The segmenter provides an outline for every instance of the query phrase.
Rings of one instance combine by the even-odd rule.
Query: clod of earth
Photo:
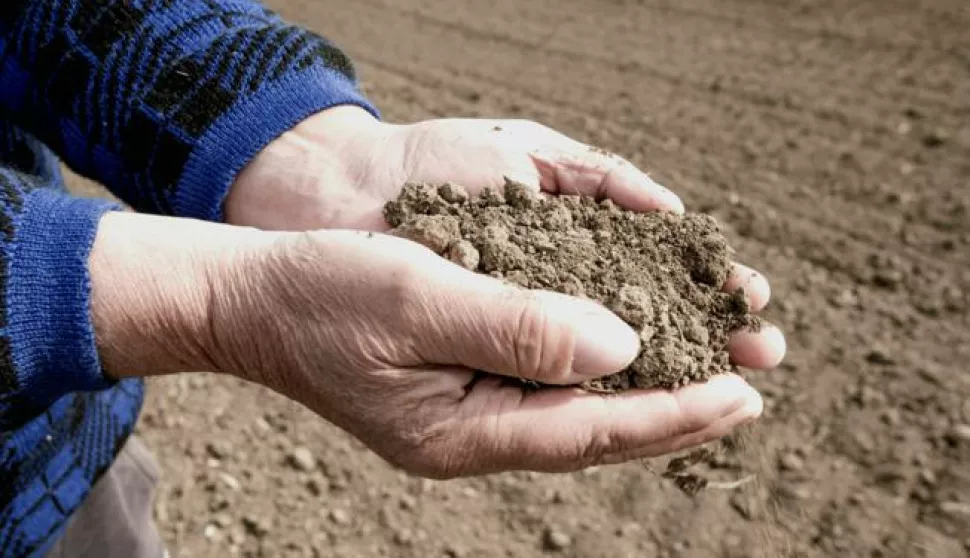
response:
[[[591,299],[604,305],[639,332],[642,350],[628,368],[617,374],[585,383],[583,387],[592,391],[612,392],[635,388],[674,388],[734,370],[727,351],[728,336],[735,329],[758,326],[741,291],[730,293],[721,291],[729,273],[732,253],[714,218],[701,214],[678,215],[667,212],[636,213],[621,209],[611,202],[576,196],[543,197],[518,182],[507,181],[503,192],[486,190],[474,198],[457,185],[406,184],[399,198],[385,205],[384,215],[394,234],[418,242],[461,266],[525,288],[549,290]]]

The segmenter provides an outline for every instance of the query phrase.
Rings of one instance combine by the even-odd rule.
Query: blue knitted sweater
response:
[[[72,198],[63,190],[57,156],[80,174],[98,180],[138,211],[214,220],[221,219],[221,203],[234,177],[261,148],[310,114],[338,104],[355,104],[375,112],[358,91],[349,59],[323,38],[286,23],[252,0],[0,0],[0,557],[43,556],[128,437],[142,405],[143,386],[140,381],[109,382],[102,374],[90,320],[87,260],[101,214],[115,207],[106,201]]]

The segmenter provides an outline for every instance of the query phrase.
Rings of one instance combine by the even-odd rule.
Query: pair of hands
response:
[[[95,318],[105,370],[122,377],[151,361],[155,373],[199,369],[229,372],[265,385],[300,402],[357,437],[385,459],[413,473],[438,478],[515,469],[562,471],[662,454],[715,439],[761,414],[761,396],[737,376],[724,376],[674,392],[639,391],[604,397],[569,388],[528,393],[501,380],[503,376],[567,385],[621,370],[638,352],[638,336],[624,323],[600,305],[554,293],[522,291],[460,268],[415,243],[376,233],[387,229],[380,212],[407,181],[458,182],[473,192],[501,185],[505,175],[550,193],[576,193],[607,197],[632,210],[684,210],[679,199],[631,165],[536,124],[522,121],[442,120],[401,126],[380,123],[359,108],[339,106],[312,117],[268,146],[240,175],[225,204],[227,221],[264,230],[196,223],[184,224],[158,241],[169,221],[122,214],[105,216],[92,259]],[[786,346],[779,330],[769,326],[758,333],[738,332],[729,344],[734,362],[750,368],[769,368],[780,362]],[[96,295],[111,288],[97,277],[136,282],[151,266],[155,291],[130,289],[114,296],[113,304],[145,305],[151,323],[118,323]],[[739,264],[724,288],[743,286],[755,311],[768,302],[769,286],[761,275]],[[132,354],[132,331],[150,332],[157,341]],[[124,258],[147,248],[154,254],[152,262]],[[172,249],[182,235],[186,249]],[[477,377],[473,370],[489,371],[492,376]]]

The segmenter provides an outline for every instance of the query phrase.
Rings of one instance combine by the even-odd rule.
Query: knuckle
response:
[[[605,428],[593,428],[578,451],[580,465],[585,467],[597,464],[603,462],[608,456],[622,452],[628,449],[622,442],[622,440],[609,429]]]
[[[515,329],[512,335],[511,344],[515,358],[516,369],[521,376],[540,382],[553,381],[564,376],[571,360],[576,341],[574,333],[571,328],[566,328],[551,319],[538,295],[532,292],[524,291],[515,295],[516,312]]]

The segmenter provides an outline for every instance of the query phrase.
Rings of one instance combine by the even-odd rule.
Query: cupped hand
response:
[[[311,117],[272,143],[240,174],[226,201],[225,208],[227,222],[266,229],[299,231],[326,228],[380,231],[388,229],[381,212],[385,203],[396,198],[406,182],[457,183],[474,195],[486,187],[501,188],[506,177],[548,193],[581,194],[611,199],[622,207],[639,211],[662,209],[683,212],[682,200],[621,157],[581,143],[540,124],[526,120],[442,119],[403,125],[381,123],[360,108],[345,106],[331,109]]]
[[[512,470],[569,471],[597,464],[662,454],[717,438],[760,415],[762,403],[758,393],[737,376],[728,375],[675,391],[645,390],[612,395],[591,394],[569,385],[623,369],[639,351],[637,334],[602,305],[549,292],[522,290],[456,266],[415,243],[382,234],[342,231],[282,234],[272,245],[243,250],[220,284],[213,324],[222,370],[238,373],[295,399],[357,437],[384,458],[412,473],[439,478]],[[758,368],[774,365],[783,353],[783,338],[770,328],[753,343],[748,333],[735,336],[731,349],[737,364]],[[766,283],[739,267],[728,286],[746,283],[752,306],[759,307],[767,298]],[[509,378],[523,378],[561,387],[527,391]]]

